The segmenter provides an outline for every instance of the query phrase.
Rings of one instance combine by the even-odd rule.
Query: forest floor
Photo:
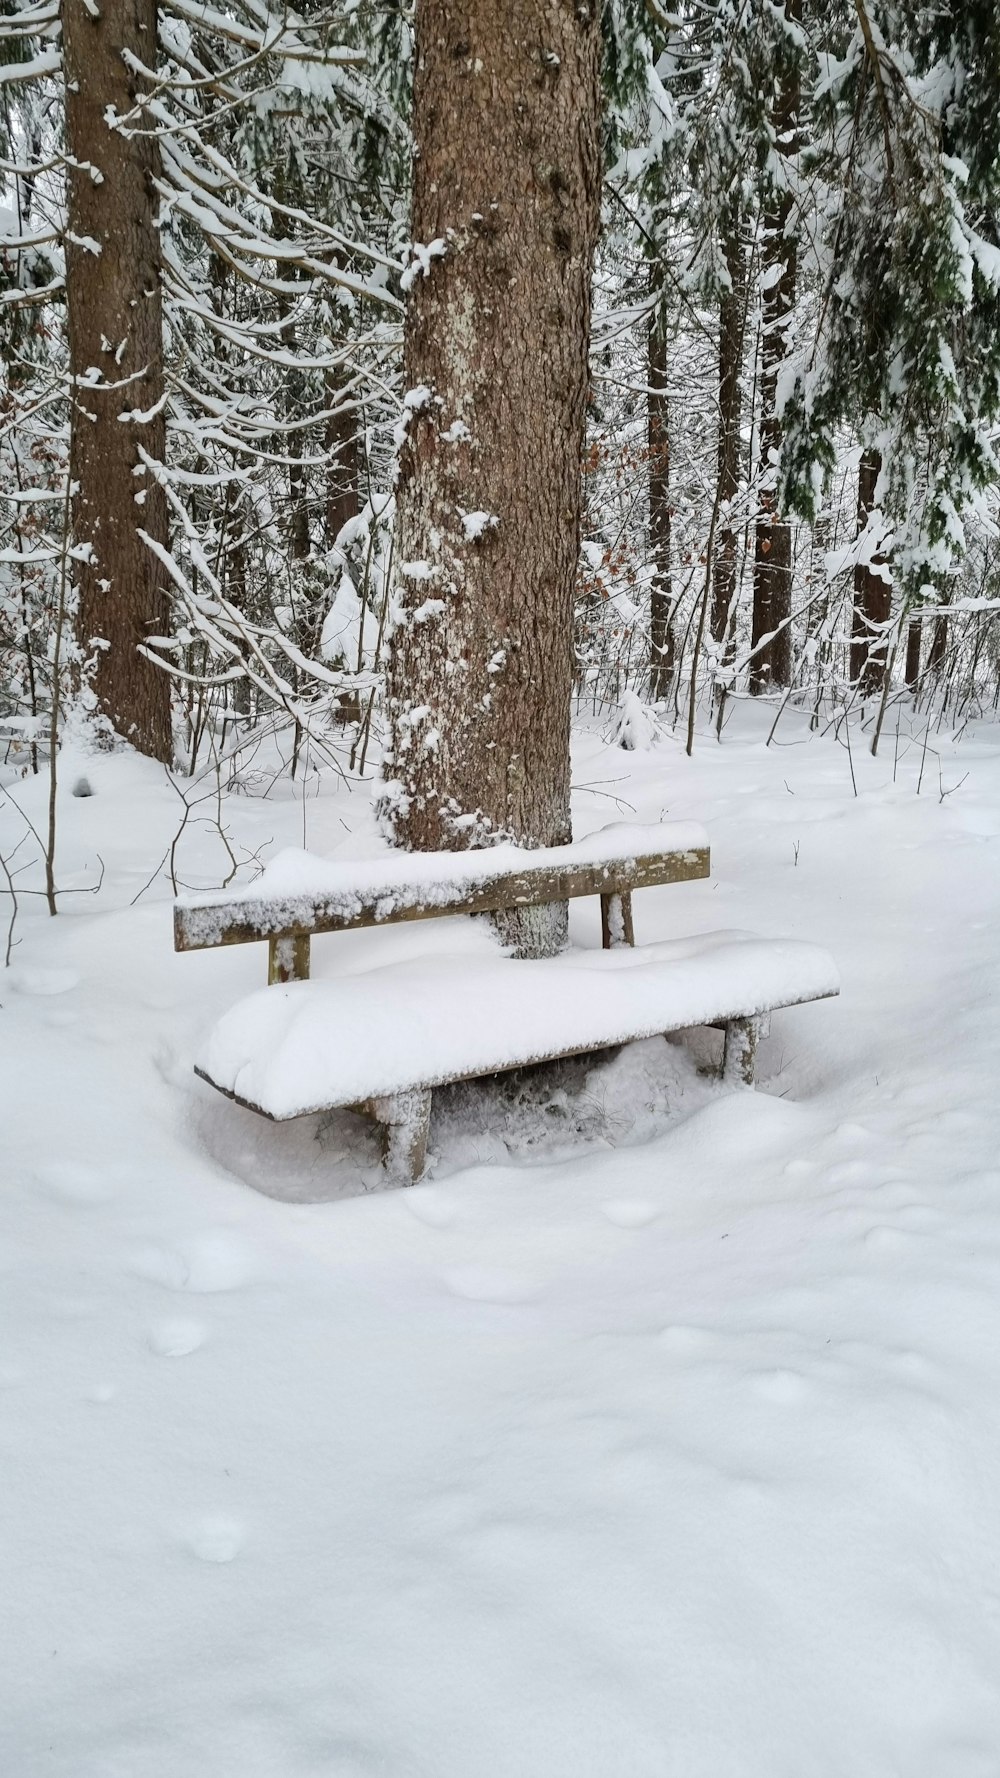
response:
[[[212,1094],[190,1070],[204,1028],[265,976],[261,947],[175,956],[164,873],[141,894],[178,827],[181,803],[160,770],[129,755],[61,761],[58,882],[100,892],[66,896],[55,921],[36,897],[21,899],[10,970],[1,975],[2,1189],[0,1193],[0,1765],[6,1778],[914,1778],[998,1778],[1000,1761],[1000,729],[975,726],[929,751],[889,735],[878,760],[785,718],[766,749],[767,712],[738,710],[720,747],[706,734],[689,762],[673,739],[631,755],[582,732],[575,756],[577,833],[620,819],[698,818],[710,830],[713,878],[636,897],[637,941],[727,926],[819,940],[839,959],[842,998],[775,1016],[757,1093],[727,1090],[696,1068],[697,1050],[660,1041],[520,1087],[442,1094],[427,1184],[381,1192],[370,1134],[350,1117],[273,1129]],[[238,856],[297,844],[347,857],[378,850],[365,786],[271,787],[257,764],[221,809]],[[453,922],[317,941],[314,971],[326,974],[447,942]],[[216,884],[229,868],[206,801],[179,840],[179,874],[191,886]],[[10,781],[35,825],[44,824],[44,780]],[[0,810],[0,851],[8,855],[22,830],[9,804]],[[575,907],[576,939],[597,944],[597,908]]]

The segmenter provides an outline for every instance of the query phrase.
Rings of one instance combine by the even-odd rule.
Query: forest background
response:
[[[10,759],[36,772],[67,728],[117,734],[188,775],[211,763],[236,773],[248,742],[274,734],[289,772],[368,769],[384,730],[384,674],[399,616],[399,564],[392,562],[397,466],[414,400],[402,372],[403,311],[413,286],[429,287],[447,242],[409,240],[414,19],[406,8],[360,5],[276,13],[250,0],[221,11],[189,1],[54,5],[7,6],[0,25],[2,125],[0,491],[0,712]],[[817,730],[855,716],[876,748],[895,705],[953,719],[996,706],[1000,685],[996,424],[1000,400],[1000,36],[992,7],[730,0],[665,9],[609,0],[602,13],[603,178],[594,288],[572,664],[576,702],[608,716],[624,746],[644,745],[667,723],[693,743],[697,716],[710,714],[721,736],[733,698],[805,706]],[[470,33],[498,33],[504,8],[475,0]],[[539,80],[560,65],[539,31]],[[527,480],[532,415],[522,414]],[[470,514],[474,541],[493,515]]]

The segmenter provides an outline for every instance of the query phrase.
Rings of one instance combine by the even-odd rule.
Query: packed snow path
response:
[[[511,1162],[468,1098],[441,1112],[436,1178],[410,1191],[305,1203],[377,1175],[353,1125],[273,1131],[193,1081],[191,1056],[213,1018],[260,979],[254,951],[175,957],[165,881],[128,909],[177,825],[176,801],[154,769],[125,758],[86,763],[96,794],[62,807],[60,881],[83,886],[98,851],[108,866],[100,896],[68,899],[57,922],[22,903],[14,965],[2,981],[4,1185],[0,1200],[0,1466],[3,1472],[0,1765],[13,1778],[727,1778],[995,1778],[1000,1768],[1000,962],[1000,734],[984,729],[944,754],[942,780],[915,797],[918,758],[855,759],[856,801],[844,753],[826,741],[765,750],[757,734],[629,757],[584,737],[577,758],[578,816],[596,828],[617,794],[640,820],[698,818],[711,832],[715,878],[645,896],[644,940],[729,925],[817,940],[832,950],[844,977],[841,1001],[776,1016],[757,1094],[727,1092],[696,1074],[687,1052],[656,1040],[593,1074],[588,1090],[607,1099],[617,1146],[557,1144],[554,1110],[511,1109]],[[362,792],[310,803],[308,845],[374,850]],[[301,805],[232,797],[226,813],[238,845],[301,840]],[[338,940],[337,968],[424,954],[430,927]],[[192,884],[225,874],[207,828],[181,860]],[[35,817],[45,789],[23,782],[16,793]]]

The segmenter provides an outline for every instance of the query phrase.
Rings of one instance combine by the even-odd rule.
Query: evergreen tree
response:
[[[817,91],[810,171],[824,194],[818,225],[822,290],[817,334],[801,351],[785,410],[784,482],[788,498],[807,518],[816,513],[822,487],[835,466],[842,428],[860,426],[863,442],[882,457],[876,501],[892,525],[892,567],[909,603],[942,592],[957,569],[965,544],[964,521],[999,474],[992,436],[1000,409],[1000,152],[1000,28],[992,3],[904,5],[894,0],[860,0],[830,39]]]

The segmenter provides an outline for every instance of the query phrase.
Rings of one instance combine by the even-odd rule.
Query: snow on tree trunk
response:
[[[876,556],[872,563],[860,562],[855,565],[852,635],[850,654],[850,675],[863,695],[875,695],[882,691],[886,675],[888,638],[887,629],[891,613],[892,584],[877,570],[881,558]],[[875,503],[875,492],[881,468],[881,457],[876,450],[865,450],[859,468],[858,499],[858,532],[863,533]]]
[[[761,252],[762,356],[760,433],[762,484],[755,542],[752,642],[754,648],[767,634],[774,637],[751,662],[750,690],[755,693],[790,684],[792,667],[791,628],[787,621],[791,611],[793,544],[791,523],[777,512],[777,458],[781,448],[782,426],[777,403],[778,376],[786,354],[796,295],[797,257],[795,240],[786,232],[792,215],[793,193],[779,174],[763,217],[763,239]],[[798,75],[788,72],[780,82],[772,120],[778,157],[786,160],[794,152],[798,129],[800,94]],[[802,0],[785,0],[784,14],[793,24],[801,18]]]
[[[328,373],[326,388],[327,402],[331,411],[326,424],[324,443],[327,456],[324,526],[327,549],[332,548],[345,525],[358,516],[360,510],[359,489],[362,464],[358,432],[359,418],[353,408],[338,405],[342,384],[332,373]],[[361,722],[362,714],[359,692],[352,689],[338,697],[335,713],[336,720],[344,724]],[[346,665],[352,669],[358,664],[356,658],[347,660]]]
[[[142,463],[141,452],[161,463],[165,447],[159,235],[154,225],[156,146],[147,116],[134,113],[139,84],[127,60],[152,64],[156,55],[156,0],[102,0],[99,8],[83,0],[67,0],[62,12],[66,81],[65,124],[68,159],[68,225],[65,237],[69,359],[72,394],[70,429],[71,519],[74,581],[79,595],[77,637],[85,656],[97,653],[93,681],[98,707],[119,733],[146,754],[168,763],[172,758],[169,679],[137,650],[148,633],[165,633],[169,610],[162,570],[138,530],[167,546],[167,515],[164,494]],[[115,118],[128,119],[136,134],[111,127]]]
[[[592,260],[599,222],[600,173],[599,10],[594,0],[569,7],[533,0],[417,0],[413,120],[415,146],[411,257],[404,351],[406,426],[397,487],[396,606],[388,669],[389,722],[382,803],[395,843],[416,851],[487,845],[506,836],[533,847],[569,840],[569,738],[574,590],[579,548]],[[526,910],[506,923],[505,935],[523,952],[546,953],[562,943],[564,911]]]
[[[719,354],[718,367],[719,413],[717,453],[717,497],[719,504],[719,521],[712,573],[711,634],[716,642],[724,642],[728,634],[731,609],[736,586],[737,538],[731,507],[738,491],[743,393],[742,384],[745,290],[745,275],[741,245],[735,229],[726,241],[726,261],[731,285],[719,295]]]
[[[662,308],[658,307],[650,313],[647,343],[648,379],[647,410],[647,437],[649,468],[649,531],[651,564],[653,571],[650,600],[650,630],[651,652],[649,688],[651,699],[658,700],[667,697],[674,671],[675,643],[670,621],[672,600],[670,566],[671,533],[669,419],[667,387],[667,343],[665,321]]]

